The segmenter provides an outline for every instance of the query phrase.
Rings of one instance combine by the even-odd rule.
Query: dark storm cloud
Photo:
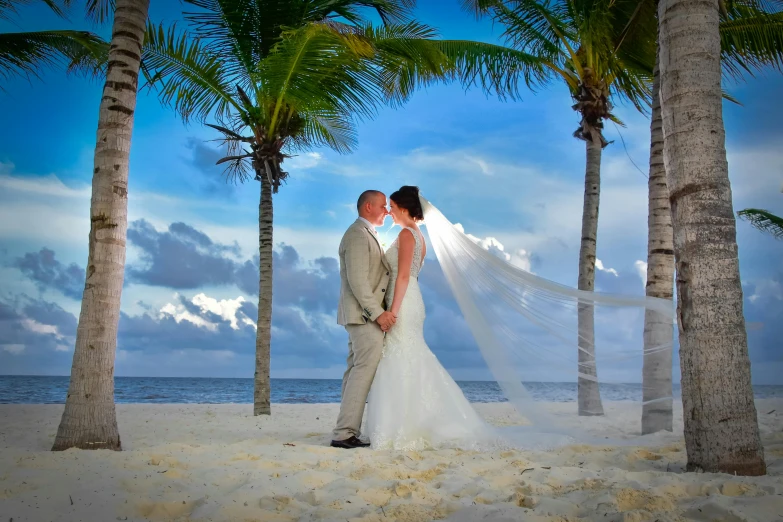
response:
[[[217,196],[227,198],[234,198],[239,187],[236,183],[225,176],[225,164],[217,165],[217,161],[226,156],[228,152],[225,147],[219,149],[214,142],[208,142],[191,136],[186,142],[186,146],[191,152],[190,163],[195,169],[198,177],[192,180],[191,187],[198,193],[213,197]]]
[[[184,223],[172,223],[164,233],[158,231],[144,219],[132,222],[128,230],[128,240],[142,251],[141,256],[143,267],[129,266],[126,271],[129,281],[139,283],[176,289],[193,289],[208,285],[223,285],[233,283],[237,263],[225,254],[239,254],[239,247],[235,245],[226,245],[214,242],[205,234]]]
[[[84,286],[85,270],[73,263],[67,266],[56,259],[55,252],[47,248],[43,248],[39,251],[28,253],[14,260],[11,265],[18,269],[38,286],[41,291],[48,288],[57,290],[69,297],[76,299],[81,299]]]

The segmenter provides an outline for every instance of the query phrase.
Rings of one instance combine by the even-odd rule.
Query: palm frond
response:
[[[38,3],[40,0],[0,0],[0,20],[10,20],[13,16],[18,15],[17,8],[23,5],[28,5],[34,3]],[[64,18],[66,17],[65,11],[71,6],[73,0],[42,0],[57,16]]]
[[[88,32],[68,30],[64,31],[51,31],[8,33],[0,33],[0,77],[8,78],[15,75],[24,76],[37,76],[41,69],[61,65],[65,66],[69,72],[91,75],[100,74],[106,64],[108,56],[108,44],[94,34]]]
[[[772,234],[776,239],[783,239],[783,218],[777,216],[765,210],[749,208],[738,212],[739,217],[747,221],[758,230]]]
[[[722,97],[726,100],[737,105],[743,105],[739,100],[724,89],[722,93]]]
[[[569,57],[573,58],[575,54],[574,46],[577,42],[577,36],[569,25],[569,15],[550,8],[549,3],[544,3],[533,0],[520,0],[509,5],[499,4],[491,10],[493,21],[502,25],[504,29],[502,36],[509,45],[514,48],[538,57],[551,63],[561,66]]]
[[[95,23],[101,24],[105,23],[111,19],[115,10],[115,0],[86,0],[85,9],[87,17]]]
[[[163,25],[157,26],[148,23],[142,58],[147,73],[150,86],[156,89],[163,104],[171,107],[187,122],[193,118],[203,121],[213,114],[218,118],[227,116],[232,108],[242,110],[231,94],[233,90],[223,70],[220,57],[205,49],[198,40],[191,39],[187,33],[177,30],[175,25],[167,29]]]
[[[306,3],[305,14],[300,23],[321,21],[327,18],[342,18],[352,24],[361,25],[368,21],[361,11],[368,10],[374,10],[384,25],[395,24],[403,24],[411,21],[412,10],[415,6],[415,0],[316,0]]]
[[[371,44],[361,37],[337,33],[324,24],[309,24],[299,29],[286,32],[283,38],[259,65],[256,78],[262,82],[261,91],[265,97],[275,101],[267,128],[270,134],[277,134],[286,113],[311,112],[315,113],[324,112],[356,117],[372,117],[385,100],[380,79],[380,71],[371,64],[376,52]]]
[[[503,2],[500,0],[462,0],[462,9],[478,19],[489,14],[492,8],[496,7]]]
[[[286,145],[286,151],[292,152],[312,150],[313,148],[327,146],[339,153],[344,154],[350,153],[355,147],[357,143],[357,132],[355,124],[351,119],[339,114],[321,113],[323,114],[308,114],[299,132],[291,136]]]
[[[783,12],[767,13],[750,8],[736,6],[729,13],[729,18],[720,21],[721,55],[724,75],[735,80],[743,78],[747,74],[754,75],[769,66],[779,70],[783,70]]]
[[[369,24],[362,27],[340,28],[342,33],[360,35],[372,48],[374,52],[368,59],[372,66],[378,68],[380,84],[388,103],[393,106],[401,106],[417,88],[453,78],[448,57],[442,52],[434,38],[438,35],[433,28],[416,22],[409,22],[405,24],[388,24],[377,28]]]
[[[199,9],[197,12],[186,12],[184,16],[189,23],[190,30],[195,38],[199,39],[204,49],[221,58],[226,75],[232,78],[235,83],[247,78],[255,69],[256,65],[279,39],[269,36],[268,21],[273,13],[262,13],[260,3],[255,0],[186,0],[187,3]],[[275,33],[279,33],[279,27],[271,27]]]
[[[545,82],[548,74],[548,63],[537,56],[527,52],[498,45],[470,41],[446,40],[436,42],[437,47],[446,55],[450,62],[452,71],[465,87],[478,86],[488,93],[494,93],[502,99],[519,99],[521,83],[532,90]]]

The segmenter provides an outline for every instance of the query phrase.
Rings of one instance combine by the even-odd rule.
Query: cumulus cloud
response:
[[[466,232],[462,224],[458,223],[454,226],[475,243],[495,256],[516,266],[528,272],[532,272],[532,263],[533,255],[525,249],[520,248],[511,253],[506,252],[504,245],[495,237],[490,237],[480,238]]]
[[[616,269],[604,267],[603,263],[600,259],[596,259],[595,266],[596,269],[603,272],[613,275],[616,277],[619,276],[619,275]]]
[[[170,316],[178,323],[184,320],[188,321],[198,326],[204,327],[211,331],[217,331],[220,322],[227,322],[233,330],[238,330],[241,324],[255,328],[256,322],[241,311],[246,301],[242,295],[234,299],[217,299],[210,297],[203,293],[199,293],[188,301],[192,306],[197,307],[200,313],[192,313],[181,301],[179,294],[175,294],[178,303],[168,303],[160,309],[159,318]],[[219,319],[219,322],[213,322],[204,318],[207,314]]]
[[[635,260],[634,267],[642,281],[644,289],[646,288],[647,282],[647,273],[648,263],[644,261],[640,260]]]

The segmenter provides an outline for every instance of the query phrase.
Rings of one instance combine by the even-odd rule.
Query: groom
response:
[[[362,193],[357,202],[359,218],[346,230],[339,247],[341,285],[340,298],[338,306],[338,324],[343,325],[349,335],[347,366],[342,385],[342,400],[331,446],[349,449],[371,445],[359,439],[361,425],[366,401],[382,354],[384,334],[395,322],[394,316],[385,310],[384,298],[389,280],[389,267],[384,255],[383,249],[376,235],[375,227],[383,225],[387,212],[385,195],[380,191],[369,190]]]

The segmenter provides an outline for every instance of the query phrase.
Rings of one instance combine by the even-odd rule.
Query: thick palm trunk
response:
[[[259,209],[259,291],[254,384],[254,415],[267,415],[271,414],[270,401],[270,359],[271,337],[273,257],[273,210],[272,187],[266,175],[261,175],[260,179],[261,191]]]
[[[602,145],[589,139],[586,142],[586,169],[581,244],[580,248],[578,286],[579,290],[594,291],[597,233],[600,190],[600,167],[602,152]],[[604,415],[597,378],[594,339],[594,308],[590,305],[579,305],[578,312],[579,351],[578,356],[578,415]]]
[[[664,158],[671,201],[677,278],[678,315],[687,469],[754,475],[764,474],[766,470],[759,433],[753,394],[744,318],[734,217],[726,156],[722,104],[718,1],[662,0],[659,7],[660,35],[661,100],[664,136]]]
[[[136,102],[138,75],[149,4],[149,0],[117,0],[113,24],[107,75],[101,100],[95,153],[90,214],[91,224],[85,286],[78,326],[69,387],[64,410],[52,450],[75,448],[121,450],[114,401],[114,367],[126,251],[128,174],[131,140]]]
[[[668,188],[663,160],[663,136],[659,90],[659,70],[657,63],[654,72],[648,193],[648,254],[646,296],[673,300],[674,266],[673,238]],[[672,431],[672,350],[653,351],[654,347],[673,342],[673,325],[658,314],[647,309],[645,314],[644,337],[642,435],[663,430]]]

